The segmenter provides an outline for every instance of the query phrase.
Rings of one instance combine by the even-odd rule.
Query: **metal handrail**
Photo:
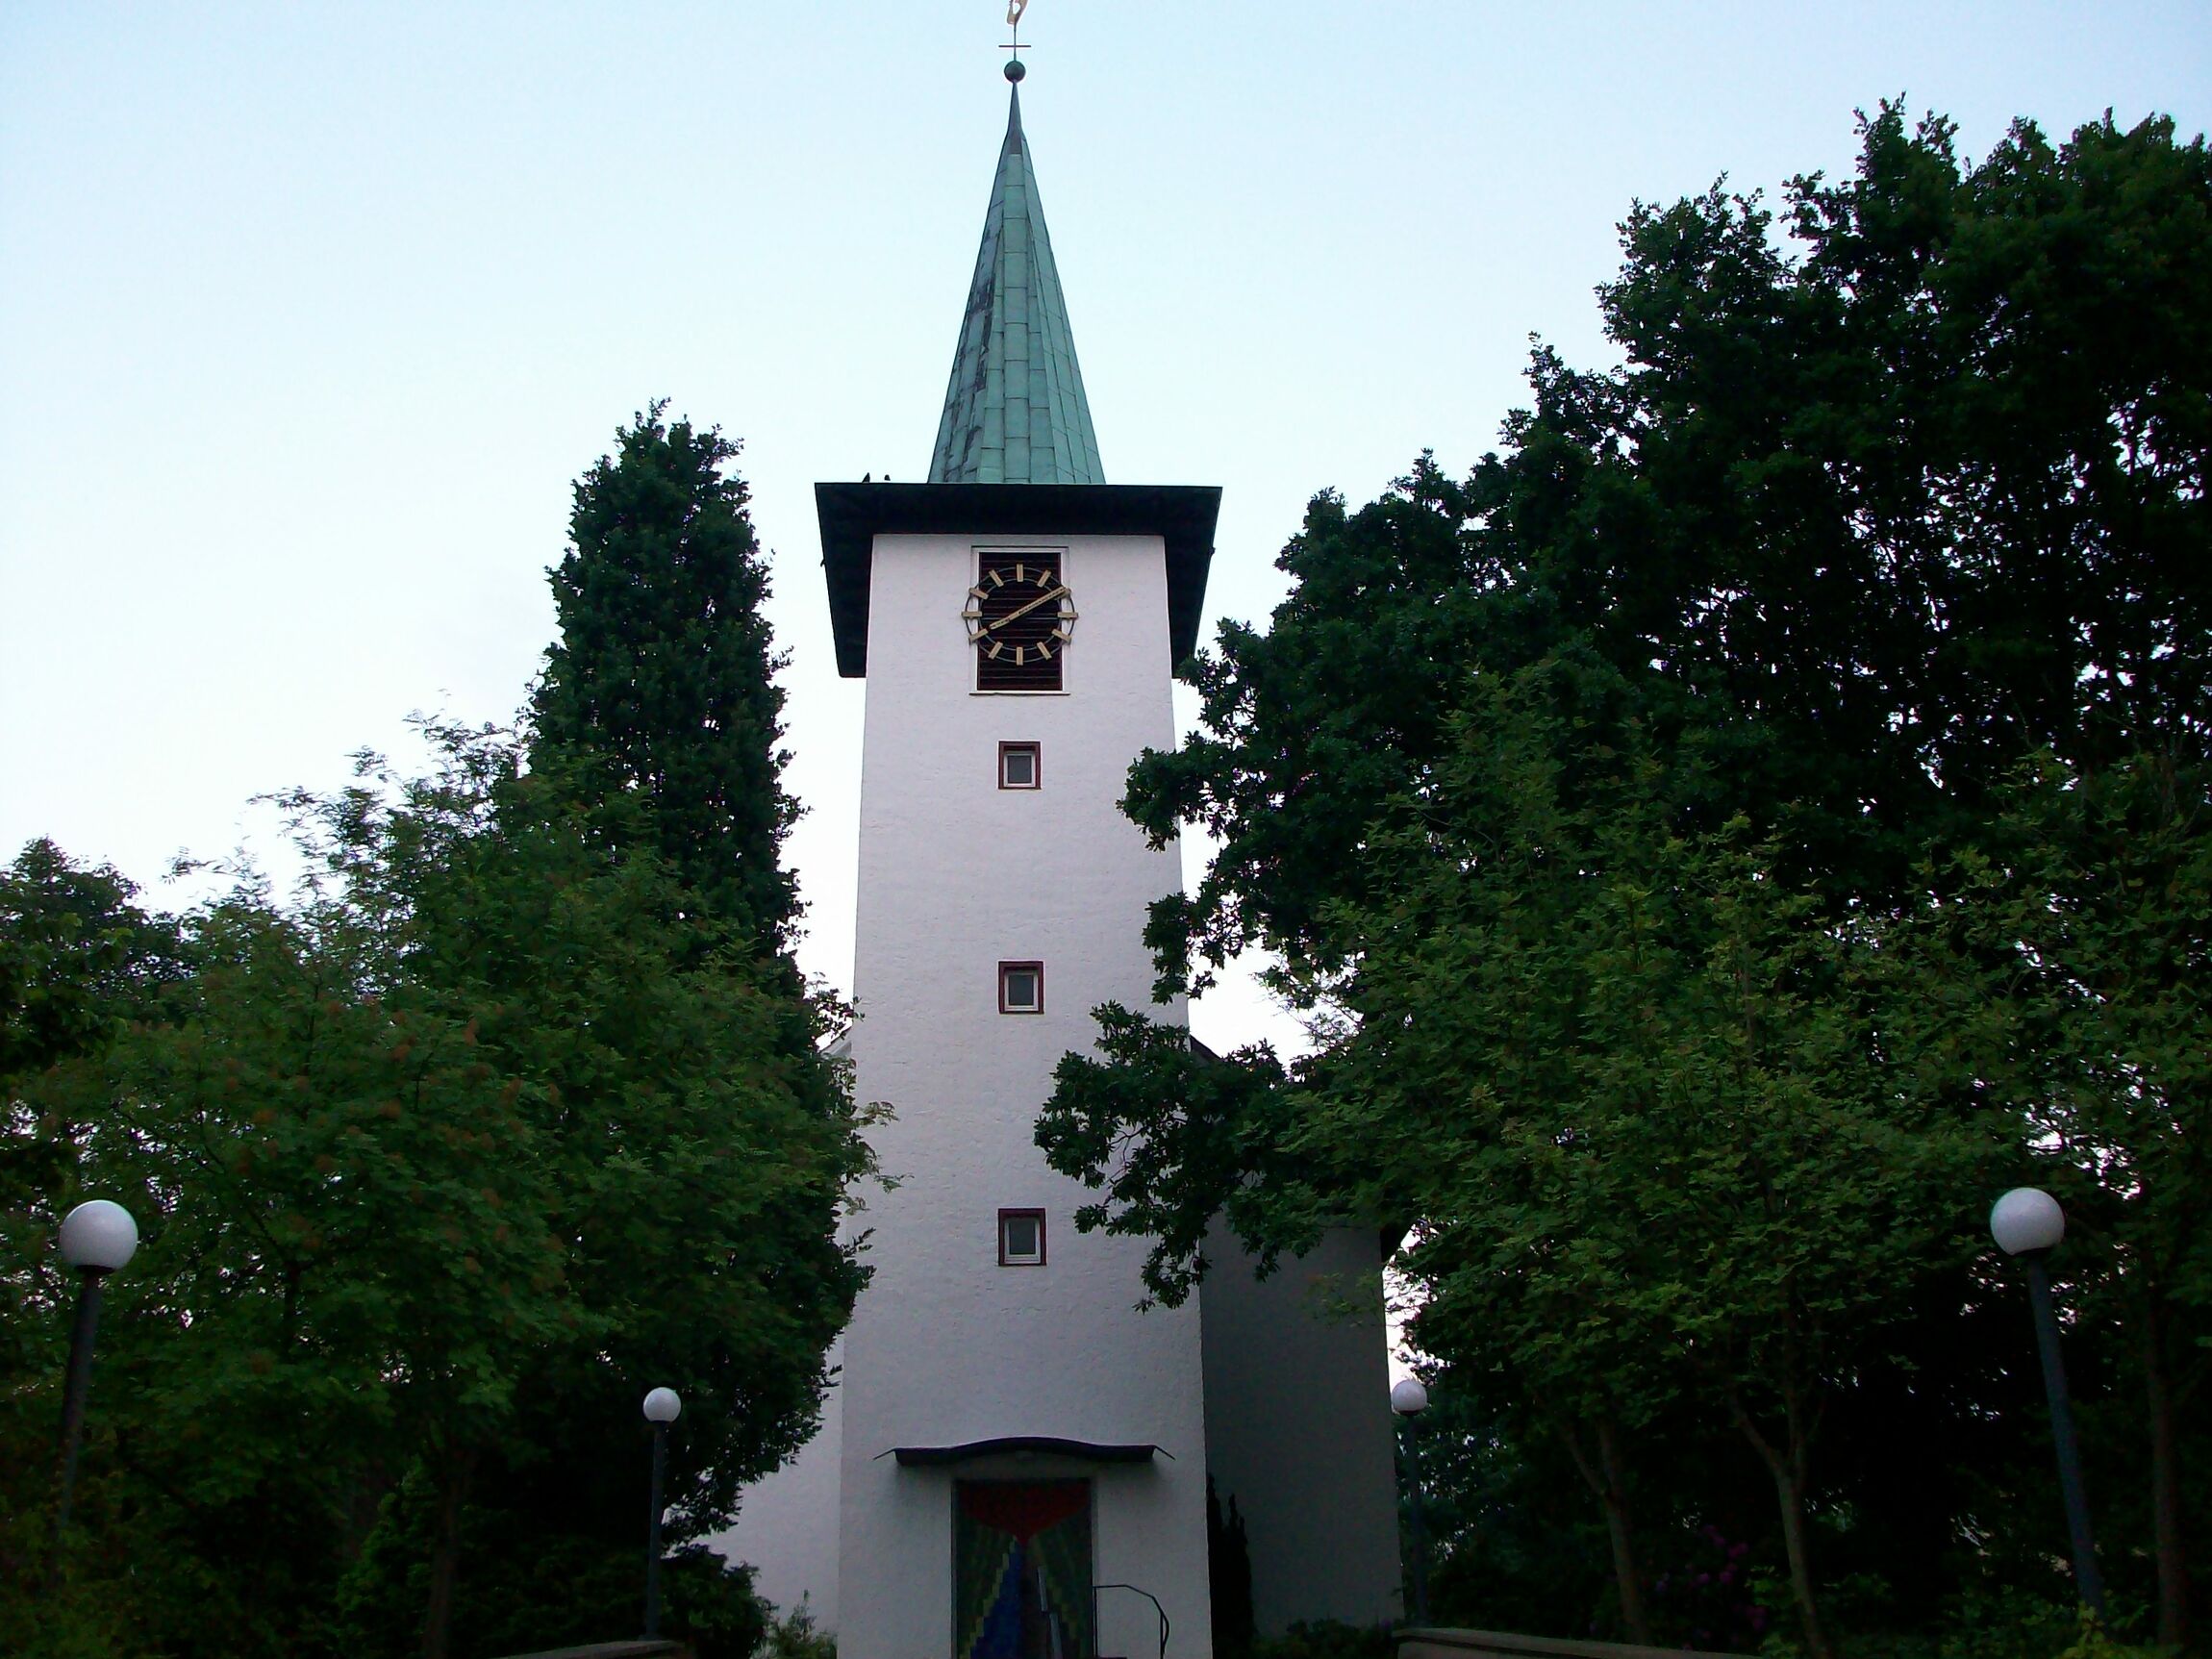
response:
[[[1114,1589],[1128,1591],[1143,1596],[1153,1605],[1159,1620],[1159,1659],[1166,1659],[1170,1627],[1169,1620],[1158,1598],[1149,1592],[1132,1584],[1116,1582],[1093,1584],[1093,1646],[1096,1640],[1096,1593],[1103,1590]]]

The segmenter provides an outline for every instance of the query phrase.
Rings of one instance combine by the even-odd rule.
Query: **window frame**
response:
[[[998,1013],[1008,1016],[1025,1016],[1042,1015],[1044,1011],[1044,970],[1043,962],[1032,960],[1001,960],[997,966]],[[1035,976],[1036,999],[1033,1005],[1014,1005],[1008,1000],[1008,981],[1011,974],[1022,971],[1032,972]]]
[[[997,744],[998,756],[997,787],[1002,791],[1032,792],[1042,789],[1042,743],[1035,741],[1002,741]],[[1027,753],[1031,762],[1031,780],[1024,784],[1008,782],[1007,763],[1010,756],[1018,753]]]
[[[1048,1262],[1046,1214],[1043,1208],[1019,1207],[1002,1207],[997,1212],[997,1244],[998,1266],[1005,1268],[1045,1266]],[[1032,1219],[1036,1222],[1036,1252],[1034,1256],[1018,1256],[1010,1253],[1007,1227],[1010,1220]]]

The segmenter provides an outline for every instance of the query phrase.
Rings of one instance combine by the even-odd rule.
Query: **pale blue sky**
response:
[[[772,620],[790,651],[792,785],[814,811],[790,846],[814,913],[804,964],[841,986],[848,980],[860,689],[832,669],[810,489],[815,479],[923,473],[1004,118],[1002,0],[852,5],[119,5],[0,2],[0,857],[38,833],[156,885],[174,852],[219,854],[270,829],[244,802],[261,790],[338,782],[355,746],[398,747],[410,709],[497,718],[516,708],[552,627],[542,570],[562,553],[570,482],[649,397],[740,437],[778,586]],[[1615,226],[1633,198],[1673,199],[1724,174],[1745,189],[1851,163],[1854,110],[1895,94],[1951,114],[1977,154],[2019,113],[2062,132],[2110,107],[2125,124],[2156,110],[2199,133],[2212,101],[2212,9],[2199,5],[1533,6],[1035,0],[1024,115],[1110,480],[1222,484],[1226,491],[1208,617],[1263,617],[1282,591],[1271,559],[1317,488],[1370,498],[1426,445],[1457,470],[1494,442],[1535,332],[1584,363],[1603,356],[1591,291],[1617,264]],[[1247,991],[1197,1010],[1200,1034],[1231,1043],[1268,1025]]]

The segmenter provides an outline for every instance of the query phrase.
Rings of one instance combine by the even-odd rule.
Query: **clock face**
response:
[[[1062,662],[1077,617],[1068,589],[1062,580],[1058,551],[985,551],[981,558],[977,583],[968,591],[962,616],[977,657],[977,690],[1056,691],[1062,688]]]

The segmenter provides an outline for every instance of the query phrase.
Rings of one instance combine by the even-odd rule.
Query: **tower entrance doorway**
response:
[[[955,1659],[1093,1659],[1093,1489],[1088,1479],[1043,1481],[967,1480],[956,1482],[954,1571]]]

